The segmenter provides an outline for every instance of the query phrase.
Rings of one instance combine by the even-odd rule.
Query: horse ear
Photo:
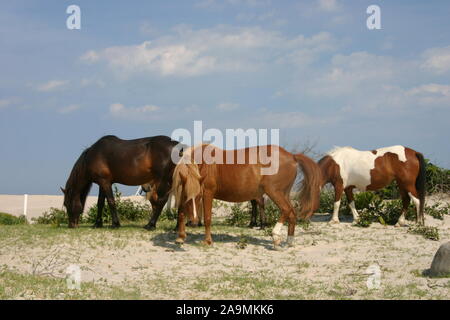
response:
[[[60,187],[61,190],[64,195],[66,192],[66,190],[64,188]]]
[[[185,185],[187,181],[187,175],[184,173],[180,171],[179,174],[181,178],[183,186],[184,185]]]

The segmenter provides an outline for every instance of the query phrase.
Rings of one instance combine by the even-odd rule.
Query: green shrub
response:
[[[27,222],[26,217],[23,215],[19,216],[19,217],[11,215],[11,214],[0,212],[0,225],[11,225],[26,224]]]
[[[367,205],[367,207],[359,211],[359,218],[355,225],[362,227],[368,227],[373,222],[379,222],[384,225],[393,225],[397,223],[401,213],[402,209],[402,200],[393,200],[385,201],[377,196]],[[415,220],[416,216],[416,209],[411,203],[407,210],[405,217],[408,220]]]
[[[439,192],[446,193],[450,192],[450,170],[439,167],[433,164],[427,159],[426,160],[427,165],[426,170],[426,190],[428,194],[436,193]]]
[[[251,214],[248,210],[244,210],[241,208],[241,204],[237,203],[231,206],[231,214],[226,217],[225,219],[225,223],[232,226],[238,226],[243,227],[248,225],[250,221],[250,218]]]
[[[396,199],[400,198],[400,195],[397,183],[394,179],[388,186],[387,186],[374,192],[377,195],[383,199]]]
[[[42,216],[36,218],[32,218],[32,222],[33,221],[38,224],[50,224],[58,227],[62,224],[68,224],[68,216],[65,210],[60,209],[52,207],[48,211],[44,212]]]
[[[166,209],[163,210],[160,216],[159,220],[165,220],[172,221],[177,220],[178,216],[178,210],[175,208],[171,208],[170,210],[166,208]]]
[[[148,219],[149,213],[151,209],[149,204],[140,204],[132,201],[128,199],[123,200],[122,195],[118,190],[116,186],[114,186],[115,199],[116,209],[120,220],[125,221],[131,222],[145,220],[143,219]],[[97,205],[93,205],[88,211],[85,218],[82,222],[89,223],[94,223],[96,220],[98,209]],[[105,204],[103,211],[102,218],[104,223],[109,223],[111,220],[111,213],[109,205]]]
[[[431,216],[436,219],[442,220],[444,219],[444,215],[446,215],[450,214],[450,204],[444,205],[438,204],[440,203],[436,203],[431,206],[426,206],[424,209],[425,214],[427,214]]]
[[[422,235],[424,238],[436,241],[438,241],[440,238],[438,230],[436,227],[417,225],[413,225],[408,228],[408,232],[410,233]]]
[[[320,194],[320,203],[319,208],[317,211],[321,213],[329,213],[333,212],[334,208],[334,201],[335,197],[334,195],[334,191],[330,190],[323,190]]]
[[[272,200],[269,200],[265,202],[265,212],[266,226],[270,228],[274,227],[275,225],[278,221],[280,217],[280,211],[278,207]]]

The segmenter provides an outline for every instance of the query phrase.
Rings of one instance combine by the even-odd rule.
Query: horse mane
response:
[[[192,154],[196,148],[192,147],[184,151],[182,157],[174,169],[172,187],[171,191],[174,195],[177,209],[181,204],[181,200],[184,192],[186,196],[186,202],[190,200],[195,198],[201,191],[201,186],[199,181],[201,177],[199,169],[197,165],[192,158]],[[183,184],[183,180],[182,176],[186,178],[186,180]]]
[[[78,191],[80,194],[80,200],[82,205],[83,211],[86,200],[88,194],[92,185],[92,181],[88,180],[86,175],[87,161],[87,155],[90,148],[86,148],[82,153],[75,163],[66,184],[65,193],[65,197],[71,202]]]

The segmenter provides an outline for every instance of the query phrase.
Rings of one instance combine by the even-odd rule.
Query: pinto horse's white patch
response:
[[[387,153],[396,153],[400,161],[406,162],[406,158],[405,147],[397,145],[398,146],[394,146],[376,149],[376,155],[371,151],[362,151],[349,147],[339,147],[332,150],[327,154],[340,166],[340,175],[343,181],[343,187],[354,186],[362,191],[366,190],[367,186],[371,184],[371,180],[370,171],[375,168],[375,161],[378,157],[382,157]]]

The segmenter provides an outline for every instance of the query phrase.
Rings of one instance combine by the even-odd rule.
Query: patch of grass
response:
[[[112,286],[101,284],[102,285],[89,282],[81,282],[80,290],[74,289],[69,289],[65,279],[61,278],[52,278],[26,274],[21,274],[4,268],[0,268],[0,300],[11,299],[73,299],[77,300],[82,299],[138,299],[142,297],[138,289],[132,288],[126,290],[119,286]]]
[[[426,239],[437,241],[440,239],[438,228],[429,226],[415,225],[408,227],[408,232],[410,233],[417,234],[421,235]]]
[[[27,222],[26,217],[22,215],[22,216],[17,217],[7,213],[0,212],[0,225],[10,225],[27,224]]]

